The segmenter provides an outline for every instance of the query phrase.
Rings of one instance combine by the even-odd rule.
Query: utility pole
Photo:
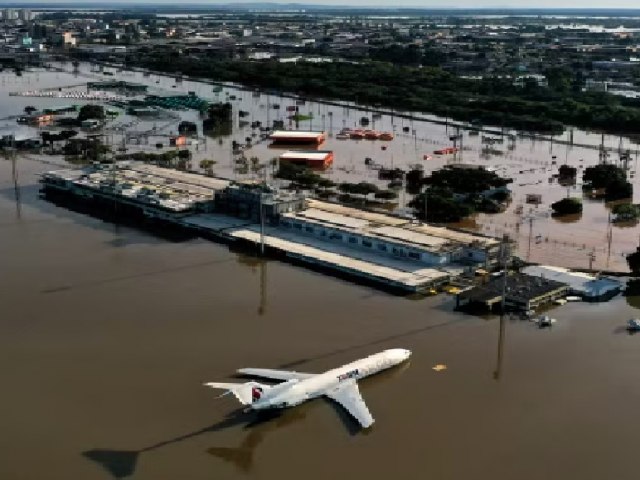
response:
[[[15,135],[12,135],[11,140],[11,153],[12,173],[12,177],[14,185],[14,193],[16,204],[16,215],[17,219],[21,219],[21,197],[19,185],[18,180],[18,174],[16,152],[15,139]]]
[[[596,259],[595,251],[595,247],[588,255],[589,263],[589,270],[592,271],[593,269],[593,263]]]
[[[493,377],[496,381],[500,379],[503,359],[504,344],[506,331],[504,315],[506,307],[507,277],[508,273],[507,269],[510,262],[509,238],[507,234],[504,234],[500,248],[500,259],[502,266],[502,270],[503,278],[501,296],[501,307],[499,329],[498,348],[497,352],[496,367],[493,374]]]
[[[531,259],[530,258],[531,250],[532,236],[533,220],[534,222],[533,216],[529,217],[529,234],[528,243],[527,260]]]

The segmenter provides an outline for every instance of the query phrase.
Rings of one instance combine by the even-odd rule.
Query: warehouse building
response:
[[[520,273],[507,274],[506,283],[503,276],[495,278],[484,284],[459,293],[456,298],[456,307],[462,309],[490,312],[500,308],[502,302],[504,289],[505,310],[530,311],[567,295],[569,289],[567,285],[561,282],[528,275]]]
[[[281,162],[304,166],[314,169],[323,170],[331,166],[334,160],[334,156],[333,151],[329,151],[325,150],[323,151],[317,150],[319,151],[289,151],[284,153],[279,156],[279,161]]]
[[[306,209],[283,214],[280,219],[280,226],[285,229],[340,245],[346,245],[353,249],[369,252],[374,252],[379,256],[396,258],[422,265],[443,267],[453,264],[468,266],[477,266],[490,267],[496,264],[501,243],[493,238],[414,222],[401,218],[347,207],[317,200],[308,200]]]
[[[318,145],[324,142],[326,138],[325,132],[319,131],[300,131],[278,130],[272,133],[268,138],[276,144],[314,144]]]
[[[587,273],[571,271],[565,268],[552,266],[530,266],[523,269],[523,273],[536,277],[558,281],[568,285],[569,292],[574,295],[580,296],[583,300],[593,302],[607,301],[621,292],[623,286],[621,282],[615,279],[603,276],[595,276]]]

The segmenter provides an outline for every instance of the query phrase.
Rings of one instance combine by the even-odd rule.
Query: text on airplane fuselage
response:
[[[337,377],[338,381],[342,381],[357,377],[359,373],[359,369],[355,369],[340,375]]]

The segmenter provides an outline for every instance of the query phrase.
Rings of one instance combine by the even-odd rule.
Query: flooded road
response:
[[[559,322],[550,330],[540,330],[530,323],[506,319],[501,365],[498,361],[499,321],[452,313],[453,298],[443,295],[419,301],[397,297],[275,261],[262,262],[201,239],[166,240],[129,226],[110,223],[39,200],[35,176],[48,166],[21,158],[13,175],[10,161],[0,160],[0,377],[2,381],[2,434],[0,438],[0,479],[66,478],[99,479],[119,478],[260,479],[395,478],[476,479],[637,479],[635,407],[640,399],[640,336],[629,336],[619,328],[637,312],[622,297],[605,304],[569,304],[552,310]],[[236,414],[238,406],[231,397],[219,398],[201,382],[229,379],[238,367],[257,366],[318,372],[392,346],[412,349],[410,364],[361,382],[361,391],[377,423],[369,432],[355,434],[353,422],[329,403],[319,399],[262,422],[249,415]],[[438,373],[431,368],[442,363],[448,368]]]

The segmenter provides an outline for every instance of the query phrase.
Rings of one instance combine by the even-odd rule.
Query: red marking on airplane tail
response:
[[[262,395],[263,390],[259,387],[253,387],[252,390],[252,401],[254,401],[254,402],[260,399]]]

